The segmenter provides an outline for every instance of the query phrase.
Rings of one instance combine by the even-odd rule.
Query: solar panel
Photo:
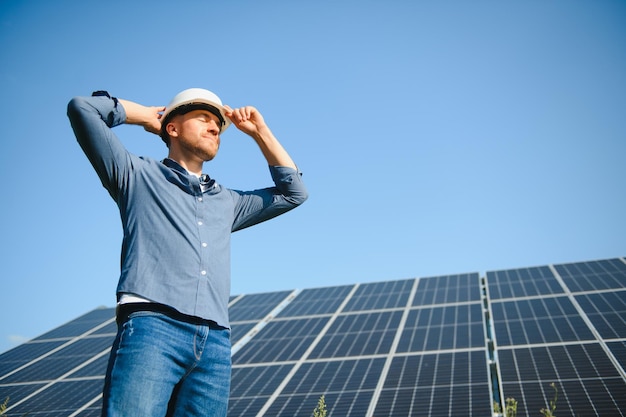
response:
[[[563,415],[624,416],[626,412],[626,373],[623,368],[626,361],[625,339],[626,335],[626,292],[624,288],[626,273],[626,263],[622,258],[525,269],[524,281],[519,270],[487,273],[488,294],[494,334],[494,347],[500,384],[500,398],[515,398],[518,402],[518,415],[536,415],[541,408],[546,408],[556,394],[558,413]],[[546,284],[543,288],[536,283],[546,279]]]
[[[339,316],[317,344],[311,353],[310,358],[330,358],[385,354],[389,352],[400,322],[402,311],[388,311],[386,312],[372,312],[355,315],[351,314]]]
[[[279,396],[266,411],[266,415],[280,417],[303,415],[310,415],[321,395],[325,395],[327,402],[333,405],[331,413],[341,416],[365,416],[385,361],[381,358],[367,358],[354,360],[311,362],[303,364]]]
[[[280,292],[276,292],[257,294],[246,295],[240,298],[233,300],[229,306],[230,322],[256,320],[263,319],[266,315],[279,305],[292,291],[282,291]]]
[[[451,306],[415,309],[410,311],[403,332],[398,349],[399,352],[410,352],[485,347],[484,315],[481,304],[475,303],[473,304],[463,304]]]
[[[229,415],[242,416],[256,416],[261,409],[293,368],[294,363],[287,363],[276,365],[262,365],[237,367],[233,368],[231,387],[231,396],[229,402]]]
[[[108,352],[113,341],[112,337],[103,336],[101,337],[85,338],[77,341],[29,366],[2,379],[2,384],[13,383],[21,383],[25,382],[43,380],[43,381],[54,380],[71,371],[79,365],[94,356],[94,353]]]
[[[286,317],[309,316],[325,314],[330,314],[336,311],[340,305],[345,299],[354,286],[339,286],[335,287],[329,287],[303,290],[301,294],[292,301],[284,310],[279,313],[279,317]]]
[[[270,323],[257,335],[239,351],[233,357],[234,363],[262,363],[295,360],[299,358],[308,348],[328,320],[327,318],[314,317],[295,320],[281,321],[274,321]]]
[[[541,346],[501,350],[498,355],[503,388],[506,396],[515,398],[519,401],[518,415],[536,415],[540,409],[546,407],[556,392],[549,387],[554,382],[559,394],[557,405],[560,414],[571,415],[623,416],[626,409],[626,385],[624,379],[599,343],[583,343],[557,346]]]
[[[615,259],[494,271],[484,274],[472,273],[235,296],[230,297],[233,351],[233,366],[229,417],[311,415],[320,397],[324,395],[330,415],[346,417],[377,416],[493,416],[493,402],[513,396],[518,402],[518,416],[535,416],[556,394],[551,384],[558,390],[557,415],[625,416],[626,410],[626,260]],[[10,396],[8,415],[89,417],[100,415],[101,392],[111,343],[116,331],[113,307],[92,311],[29,342],[0,355],[0,401]]]
[[[401,356],[394,358],[389,374],[374,413],[377,416],[487,416],[492,414],[487,362],[485,350],[475,350],[444,353],[432,353],[419,355]]]
[[[487,272],[487,276],[489,295],[492,300],[500,299],[513,298],[562,293],[563,289],[550,268],[546,266],[542,267],[537,267],[498,271],[491,272]]]
[[[586,294],[576,295],[575,298],[587,315],[595,328],[599,332],[601,337],[605,339],[622,338],[626,338],[626,291],[615,291],[611,292],[603,292],[591,294]]]
[[[603,260],[559,265],[555,265],[555,269],[572,292],[577,292],[610,289],[626,288],[626,265],[619,259]]]
[[[410,292],[410,289],[413,284],[413,280],[405,280],[401,281],[394,281],[365,284],[358,287],[355,293],[350,299],[344,310],[345,311],[360,311],[381,309],[399,307],[404,307]]]
[[[594,335],[568,297],[546,297],[502,302],[492,302],[491,308],[493,313],[494,325],[498,346],[521,345],[540,343],[552,343],[594,339]]]
[[[479,276],[476,272],[468,274],[462,274],[423,278],[419,280],[418,288],[413,302],[413,306],[473,301],[481,301],[481,292]]]

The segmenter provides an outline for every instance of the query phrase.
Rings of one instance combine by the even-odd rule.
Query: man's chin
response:
[[[206,154],[204,158],[204,161],[207,162],[212,161],[217,155],[217,151],[216,153],[212,155]]]

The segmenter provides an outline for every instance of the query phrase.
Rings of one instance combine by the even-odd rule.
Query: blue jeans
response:
[[[230,389],[231,359],[230,330],[208,323],[183,321],[171,315],[153,311],[135,311],[120,320],[116,339],[113,345],[105,380],[102,415],[107,417],[226,416]]]

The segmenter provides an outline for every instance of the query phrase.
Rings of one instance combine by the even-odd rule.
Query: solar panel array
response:
[[[626,403],[626,260],[616,259],[489,272],[483,277],[474,273],[246,295],[230,297],[233,370],[229,416],[310,416],[320,397],[324,395],[330,416],[493,416],[493,402],[512,397],[518,401],[518,416],[540,415],[539,409],[547,407],[557,392],[558,415],[625,416]],[[33,340],[0,355],[0,401],[9,396],[7,416],[100,416],[101,392],[109,350],[115,334],[114,308],[97,309]]]

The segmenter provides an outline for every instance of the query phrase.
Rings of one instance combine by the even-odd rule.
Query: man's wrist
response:
[[[258,143],[276,140],[272,132],[267,125],[263,124],[262,126],[258,126],[256,131],[252,136],[254,140]]]

